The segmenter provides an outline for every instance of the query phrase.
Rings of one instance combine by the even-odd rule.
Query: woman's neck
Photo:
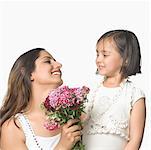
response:
[[[42,113],[42,111],[40,107],[40,106],[42,103],[43,102],[44,102],[50,91],[51,91],[57,88],[58,87],[47,87],[37,86],[33,86],[32,89],[32,94],[30,98],[30,102],[31,102],[29,105],[29,109],[30,113],[31,111],[33,112]]]

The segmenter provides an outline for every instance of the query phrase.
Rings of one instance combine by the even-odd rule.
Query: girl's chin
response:
[[[99,71],[98,74],[102,76],[106,76],[106,73],[101,71]]]

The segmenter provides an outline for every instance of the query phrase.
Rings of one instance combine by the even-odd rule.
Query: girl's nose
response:
[[[96,62],[100,63],[101,62],[103,61],[103,56],[101,56],[101,54],[96,57]]]

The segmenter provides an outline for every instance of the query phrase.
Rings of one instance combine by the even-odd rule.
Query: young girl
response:
[[[25,53],[18,58],[14,64],[11,70],[8,83],[8,90],[2,107],[0,111],[1,121],[1,139],[0,141],[2,150],[64,150],[69,150],[73,147],[76,142],[80,140],[81,132],[81,127],[77,125],[74,125],[78,120],[73,119],[68,121],[61,129],[57,129],[54,131],[50,131],[44,128],[44,123],[46,119],[44,112],[41,110],[40,105],[45,99],[50,91],[58,87],[62,84],[61,73],[60,69],[62,65],[58,62],[44,49],[40,48],[36,48]]]
[[[97,72],[105,78],[100,82],[98,87],[94,91],[90,97],[90,101],[88,102],[87,111],[90,116],[84,130],[84,134],[83,139],[86,146],[86,150],[138,150],[141,144],[145,123],[145,98],[144,93],[131,82],[128,78],[129,76],[134,75],[141,72],[140,60],[141,60],[140,48],[138,40],[134,33],[126,30],[114,30],[108,32],[101,36],[97,43],[96,48],[97,57],[96,58]]]

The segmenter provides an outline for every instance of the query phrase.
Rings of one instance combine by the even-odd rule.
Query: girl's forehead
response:
[[[115,46],[115,43],[112,37],[108,37],[106,38],[102,39],[97,43],[98,47],[100,45],[104,46],[107,45]]]
[[[102,39],[97,43],[96,48],[97,50],[101,50],[106,51],[114,49],[117,50],[117,47],[113,39],[114,38],[109,37],[108,38]]]

